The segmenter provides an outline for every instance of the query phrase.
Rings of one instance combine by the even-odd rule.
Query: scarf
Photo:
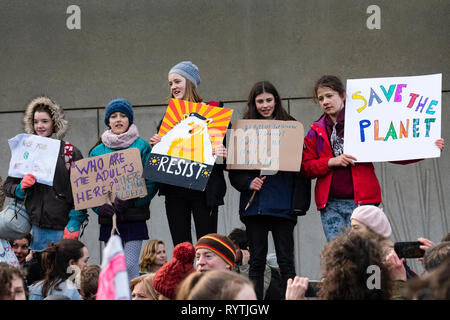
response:
[[[137,128],[133,123],[126,132],[118,135],[114,133],[110,129],[104,132],[101,137],[102,142],[110,149],[123,149],[129,147],[139,136]]]
[[[327,115],[325,119],[326,128],[333,154],[336,157],[343,154],[344,138],[344,131],[345,111],[345,107],[340,113],[337,118],[335,124]]]

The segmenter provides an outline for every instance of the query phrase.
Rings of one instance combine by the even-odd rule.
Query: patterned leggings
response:
[[[129,280],[133,279],[139,276],[139,261],[142,244],[143,240],[136,240],[134,241],[129,241],[124,243],[124,250],[126,262],[127,272],[128,272]]]

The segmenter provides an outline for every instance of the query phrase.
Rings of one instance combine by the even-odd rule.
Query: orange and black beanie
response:
[[[221,258],[228,264],[229,264],[232,270],[234,267],[236,256],[233,243],[230,238],[224,235],[214,233],[208,234],[200,238],[197,243],[195,247],[196,251],[201,248],[210,250],[216,254]]]

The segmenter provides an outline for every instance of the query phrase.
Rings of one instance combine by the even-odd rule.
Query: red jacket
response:
[[[304,146],[302,162],[302,173],[307,177],[311,179],[317,178],[315,189],[315,200],[318,210],[322,209],[326,206],[329,195],[333,171],[328,166],[328,160],[334,157],[325,127],[325,118],[323,115],[319,120],[312,125],[304,140]],[[369,163],[357,163],[351,167],[355,204],[361,205],[366,204],[373,204],[381,202],[381,189],[377,178],[375,172],[373,164]]]

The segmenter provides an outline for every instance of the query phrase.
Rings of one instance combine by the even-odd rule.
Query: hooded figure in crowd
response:
[[[61,142],[52,187],[36,182],[35,176],[30,173],[21,178],[8,177],[4,183],[3,190],[8,197],[24,200],[26,208],[30,216],[33,237],[29,248],[35,252],[41,252],[49,246],[52,242],[56,243],[63,239],[79,239],[81,225],[87,218],[86,210],[80,211],[74,209],[74,205],[70,179],[70,171],[72,162],[82,159],[82,155],[78,148],[63,139],[68,129],[68,121],[64,119],[64,113],[62,108],[47,96],[40,96],[32,100],[28,105],[25,111],[23,120],[25,133],[38,135],[44,137],[60,140]]]

